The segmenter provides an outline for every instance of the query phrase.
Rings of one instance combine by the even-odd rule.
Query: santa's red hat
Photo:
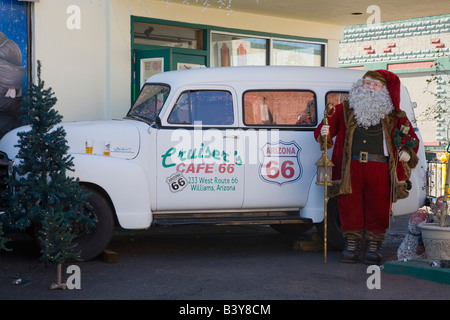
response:
[[[393,104],[396,110],[400,112],[400,79],[396,74],[389,71],[380,69],[381,70],[369,71],[362,77],[369,77],[376,80],[377,78],[386,86],[391,98]]]

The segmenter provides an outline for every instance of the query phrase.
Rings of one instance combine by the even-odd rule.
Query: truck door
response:
[[[315,164],[321,154],[319,146],[314,140],[313,131],[318,122],[316,93],[309,90],[249,90],[244,93],[243,101],[244,105],[244,125],[251,128],[244,133],[246,141],[254,141],[246,144],[247,153],[245,179],[245,189],[244,208],[302,208],[307,203],[309,187],[314,180],[316,169]],[[251,134],[257,135],[252,139]]]
[[[238,145],[241,140],[241,133],[237,130],[236,96],[230,88],[216,88],[203,89],[191,88],[178,91],[173,102],[162,117],[163,126],[157,133],[157,210],[204,210],[241,208],[244,194],[244,166],[240,158]]]

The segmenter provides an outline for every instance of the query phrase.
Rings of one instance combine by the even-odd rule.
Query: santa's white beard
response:
[[[386,87],[384,87],[379,91],[377,91],[362,87],[362,80],[358,80],[353,86],[349,94],[349,102],[350,108],[354,109],[355,118],[359,126],[366,127],[379,124],[381,119],[394,110],[394,107],[388,91]]]

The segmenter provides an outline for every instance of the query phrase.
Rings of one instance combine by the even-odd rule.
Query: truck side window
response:
[[[231,93],[227,91],[213,90],[196,90],[194,91],[186,91],[181,94],[177,102],[169,115],[168,122],[172,124],[192,124],[196,122],[200,122],[204,125],[231,125],[234,123],[233,102]]]
[[[192,123],[191,116],[191,108],[190,97],[189,93],[185,93],[180,96],[180,97],[174,107],[169,117],[169,123],[180,124],[190,124]]]
[[[329,102],[333,103],[333,105],[336,105],[341,103],[348,99],[348,92],[344,91],[331,91],[327,93],[325,97],[326,104],[330,103]]]
[[[316,96],[314,92],[305,90],[259,90],[257,91],[246,91],[243,96],[244,112],[244,123],[247,125],[266,125],[289,126],[299,126],[312,127],[317,124],[317,117]]]

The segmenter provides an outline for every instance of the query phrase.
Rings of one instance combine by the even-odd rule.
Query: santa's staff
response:
[[[333,164],[329,158],[327,153],[328,145],[327,147],[328,139],[328,134],[326,134],[323,147],[324,152],[318,162],[316,163],[318,172],[317,173],[317,185],[324,185],[324,237],[324,263],[327,263],[327,204],[328,200],[327,189],[331,185],[331,176]],[[334,104],[330,102],[327,104],[324,112],[323,125],[328,125],[328,118],[334,114]],[[329,113],[333,110],[332,114]]]

